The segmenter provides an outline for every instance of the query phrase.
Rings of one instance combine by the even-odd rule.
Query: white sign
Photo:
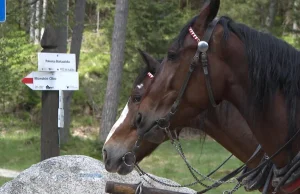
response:
[[[53,72],[53,71],[72,72],[76,72],[76,59],[75,54],[57,53],[38,53],[38,71],[49,71]]]
[[[58,128],[64,128],[64,94],[62,90],[59,90],[59,100],[58,115]]]
[[[33,90],[78,90],[79,88],[79,76],[78,72],[32,72],[22,79],[22,82],[32,89]]]
[[[64,109],[60,108],[58,110],[58,128],[64,128]]]

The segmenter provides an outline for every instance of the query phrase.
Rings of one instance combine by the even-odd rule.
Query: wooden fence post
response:
[[[52,157],[59,156],[60,152],[59,145],[58,122],[58,113],[59,95],[59,91],[42,91],[42,109],[41,138],[41,161]],[[40,52],[57,53],[57,38],[56,33],[53,27],[49,26],[45,30],[41,42],[41,47],[44,49]]]

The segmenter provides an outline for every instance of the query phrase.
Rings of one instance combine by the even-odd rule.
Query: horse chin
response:
[[[117,172],[119,175],[126,175],[132,172],[134,168],[134,166],[128,166],[123,163],[118,167]]]

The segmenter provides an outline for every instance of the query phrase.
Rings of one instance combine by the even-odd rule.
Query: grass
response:
[[[192,176],[189,172],[183,161],[177,153],[174,147],[168,142],[167,142],[162,145],[150,156],[146,158],[141,162],[141,166],[145,171],[153,174],[171,179],[181,184],[185,184],[193,182],[194,180]],[[213,170],[227,158],[231,154],[213,140],[207,139],[204,144],[198,140],[182,140],[182,145],[186,156],[191,164],[203,174],[207,174]],[[238,159],[232,157],[227,164],[220,169],[212,178],[216,179],[221,177],[227,174],[242,164]],[[226,190],[231,190],[234,186],[234,184],[228,184],[216,189],[212,190],[208,193],[212,194],[221,193]],[[242,187],[235,193],[239,194],[246,193],[246,192]],[[204,188],[200,186],[193,186],[192,189],[199,191]],[[260,192],[250,192],[255,194]]]
[[[40,127],[31,124],[26,121],[17,118],[9,119],[1,116],[0,123],[0,168],[4,168],[14,170],[23,170],[40,161]],[[71,137],[68,143],[62,146],[60,150],[60,155],[70,155],[74,154],[90,156],[97,159],[101,159],[101,151],[102,147],[97,142],[95,138],[91,139],[82,139],[78,137]],[[8,119],[10,121],[8,124]]]
[[[13,179],[8,178],[0,177],[0,187],[5,183]]]
[[[18,118],[10,118],[0,117],[0,168],[4,168],[14,170],[23,170],[40,161],[40,127],[23,120],[18,120]],[[153,174],[171,179],[181,184],[193,182],[193,179],[183,161],[169,142],[166,142],[159,147],[152,155],[146,158],[141,162],[141,166],[144,170]],[[182,145],[186,156],[193,166],[200,170],[202,173],[207,174],[214,169],[230,155],[224,148],[211,139],[208,138],[204,143],[197,139],[189,140],[182,140]],[[69,142],[65,145],[61,147],[61,155],[74,154],[86,155],[101,160],[101,145],[97,144],[96,138],[84,139],[77,137],[71,137]],[[220,178],[242,164],[238,159],[232,157],[229,162],[216,173],[212,178]],[[222,191],[231,189],[235,186],[231,184],[216,189],[208,193],[213,194],[218,193],[222,193]],[[0,186],[11,179],[0,177]],[[191,189],[197,190],[201,190],[202,186],[195,186]],[[238,194],[245,193],[245,191],[242,187],[237,193]],[[254,194],[259,192],[253,192]]]

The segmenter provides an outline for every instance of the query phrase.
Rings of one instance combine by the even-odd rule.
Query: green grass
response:
[[[32,124],[24,119],[1,117],[0,122],[0,168],[4,168],[14,170],[23,170],[40,161],[40,127]],[[141,163],[141,167],[148,172],[171,179],[181,184],[193,182],[193,179],[183,161],[169,142],[166,142],[157,149],[152,155],[148,157]],[[207,174],[214,169],[231,154],[214,141],[208,138],[204,143],[197,139],[189,140],[182,140],[183,149],[190,163],[202,172],[202,173]],[[90,156],[101,160],[101,150],[102,146],[96,143],[97,142],[95,137],[88,139],[83,139],[76,137],[71,137],[69,142],[65,145],[61,147],[61,155],[78,154]],[[213,178],[220,178],[242,164],[238,159],[232,157],[229,162],[216,173]],[[222,191],[231,189],[235,186],[231,184],[216,189],[210,192],[209,194],[222,193]],[[0,178],[0,186],[11,179]],[[242,187],[236,194],[246,193]],[[201,186],[195,186],[191,189],[202,190]],[[254,194],[259,192],[253,192]]]
[[[8,178],[0,177],[0,187],[5,183],[13,179]]]
[[[171,179],[181,184],[185,184],[193,182],[194,180],[192,176],[189,172],[183,161],[177,153],[174,147],[168,141],[162,145],[150,156],[146,158],[141,162],[141,166],[145,171],[153,174]],[[182,140],[182,145],[186,156],[191,164],[203,174],[207,174],[213,170],[227,158],[231,154],[214,141],[210,139],[207,139],[204,144],[199,140]],[[227,174],[242,164],[239,160],[233,157],[229,161],[225,166],[224,166],[212,177],[216,179],[221,177]],[[229,190],[233,188],[235,184],[227,184],[211,191],[207,193],[214,194],[221,193],[225,190]],[[194,186],[190,188],[198,191],[204,188],[200,186]],[[241,187],[237,193],[238,194],[246,193],[246,191]],[[253,193],[260,193],[258,192],[250,192]]]
[[[16,118],[2,116],[0,119],[0,168],[3,168],[15,170],[23,170],[40,161],[40,127],[36,125],[31,124],[27,120]],[[60,148],[60,155],[70,155],[74,154],[90,156],[101,160],[101,152],[102,146],[96,143],[97,142],[95,138],[89,139],[82,139],[78,137],[71,137],[68,143]]]

